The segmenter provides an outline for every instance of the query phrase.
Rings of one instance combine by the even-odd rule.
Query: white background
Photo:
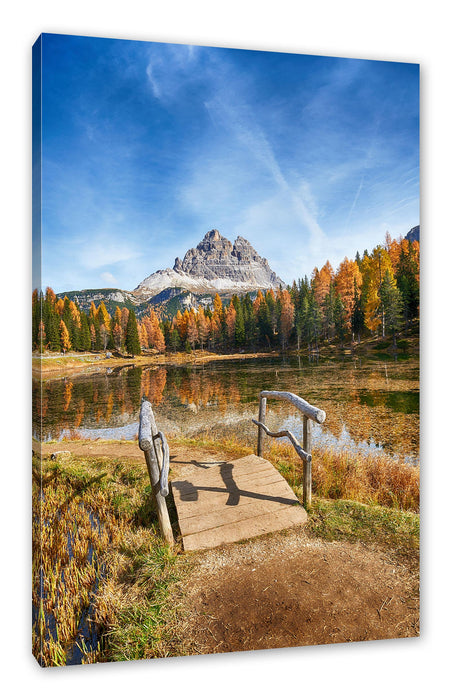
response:
[[[284,0],[230,0],[218,3],[213,0],[142,1],[82,0],[75,2],[40,0],[34,3],[4,3],[2,11],[1,74],[1,236],[2,328],[1,423],[1,584],[1,685],[6,697],[98,698],[149,697],[159,693],[163,698],[268,697],[275,696],[357,698],[418,698],[426,693],[443,698],[449,692],[448,669],[450,654],[449,507],[449,412],[446,400],[449,389],[448,353],[450,346],[446,333],[449,323],[450,84],[449,23],[444,2],[341,0],[307,2]],[[253,653],[41,670],[31,656],[30,591],[31,566],[30,527],[30,337],[31,251],[31,46],[41,32],[64,33],[414,62],[421,63],[422,305],[421,450],[422,472],[422,604],[420,639],[328,646]]]

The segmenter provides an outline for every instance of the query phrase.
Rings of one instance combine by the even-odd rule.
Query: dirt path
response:
[[[419,635],[418,592],[417,575],[383,551],[345,542],[326,542],[308,536],[304,529],[294,529],[255,540],[191,555],[192,570],[182,586],[183,603],[188,611],[187,635],[191,637],[198,652],[211,653],[262,649],[415,636]]]
[[[48,457],[54,453],[67,451],[76,456],[95,457],[103,457],[137,459],[144,461],[143,453],[139,448],[138,443],[126,442],[103,442],[99,440],[76,440],[72,441],[62,441],[57,443],[43,444],[40,449],[43,457]],[[32,448],[37,452],[39,449],[37,442]]]
[[[304,526],[247,541],[184,556],[185,575],[175,595],[187,614],[182,616],[180,633],[196,653],[210,653],[417,636],[419,632],[419,591],[418,570],[412,570],[392,552],[359,543],[327,542],[308,534]],[[78,441],[43,446],[43,455],[66,449],[75,455],[122,457],[144,460],[137,444]],[[194,462],[221,462],[221,456],[198,448],[173,447],[171,458],[172,473],[177,476],[189,469]]]

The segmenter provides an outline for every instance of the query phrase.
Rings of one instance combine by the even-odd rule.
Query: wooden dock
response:
[[[178,520],[185,551],[199,550],[250,538],[262,534],[273,532],[304,523],[307,519],[306,512],[285,480],[273,465],[268,461],[255,455],[250,455],[240,459],[205,466],[200,464],[188,472],[185,477],[171,482],[172,492],[178,515]]]

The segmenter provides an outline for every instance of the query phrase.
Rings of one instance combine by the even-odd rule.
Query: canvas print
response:
[[[419,65],[411,63],[52,34],[42,34],[33,46],[33,290],[32,294],[33,442],[32,473],[33,513],[32,651],[40,666],[47,667],[413,637],[419,635],[419,303],[420,293],[419,146]]]

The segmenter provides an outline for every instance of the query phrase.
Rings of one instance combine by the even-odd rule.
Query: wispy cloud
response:
[[[246,153],[245,158],[241,157],[240,161],[247,160],[249,168],[258,168],[259,177],[269,177],[269,189],[278,192],[288,204],[297,224],[303,226],[310,236],[310,245],[313,249],[317,249],[324,244],[326,237],[317,218],[317,207],[309,183],[304,179],[300,186],[293,186],[288,180],[279,161],[276,156],[270,137],[259,124],[258,114],[246,100],[243,95],[237,94],[235,81],[235,89],[232,96],[225,88],[219,91],[205,104],[214,124],[220,125],[234,145],[234,150],[241,154],[243,147]],[[243,193],[243,207],[245,196],[252,197],[252,192]],[[257,206],[264,206],[265,201],[259,201]],[[241,144],[238,150],[236,144]]]
[[[146,74],[151,87],[153,93],[156,98],[159,99],[161,98],[161,85],[157,80],[155,76],[155,71],[156,69],[152,62],[149,62],[146,68]]]
[[[90,270],[98,269],[127,261],[140,255],[134,244],[130,244],[124,241],[118,240],[118,236],[102,233],[95,236],[79,245],[75,255],[79,262],[85,269]]]
[[[349,221],[354,211],[358,201],[360,194],[362,190],[365,178],[365,175],[362,175],[362,176],[352,203],[347,216],[345,224],[345,230],[347,229]]]
[[[145,72],[154,97],[162,101],[175,99],[179,90],[185,88],[187,84],[196,80],[194,65],[198,58],[200,47],[189,45],[152,44]]]
[[[118,286],[118,282],[117,280],[111,272],[103,272],[101,275],[101,279],[109,285],[116,287]]]

